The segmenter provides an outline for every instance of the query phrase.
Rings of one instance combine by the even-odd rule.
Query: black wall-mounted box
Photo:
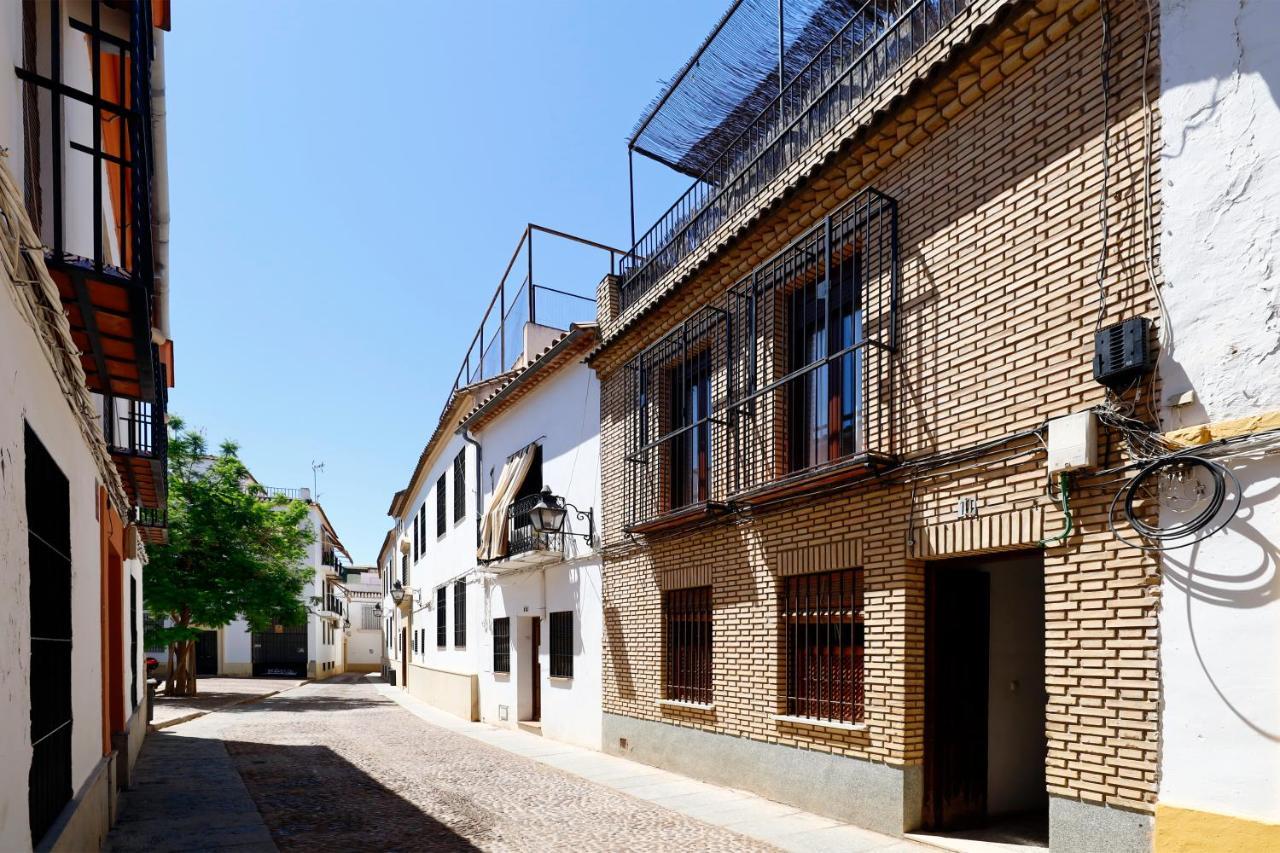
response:
[[[1140,377],[1152,371],[1155,365],[1155,351],[1151,344],[1151,321],[1145,317],[1135,317],[1101,329],[1096,333],[1093,366],[1093,375],[1096,382],[1114,389],[1127,387]]]

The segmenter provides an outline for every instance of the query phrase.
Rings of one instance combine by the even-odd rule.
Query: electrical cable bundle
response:
[[[1171,454],[1146,463],[1135,476],[1121,487],[1111,501],[1108,514],[1108,526],[1115,537],[1126,544],[1145,551],[1167,551],[1190,546],[1219,531],[1233,519],[1240,507],[1242,492],[1238,479],[1225,465],[1196,455],[1186,454]],[[1159,490],[1150,488],[1176,478],[1176,486],[1194,482],[1190,517],[1170,524],[1150,523],[1136,504],[1140,500],[1154,498],[1158,510],[1176,509],[1186,498],[1177,488],[1169,489],[1170,493],[1162,497]],[[1118,531],[1115,524],[1116,506],[1121,503],[1124,516],[1130,526],[1147,544],[1127,538]],[[1211,489],[1206,496],[1203,483],[1197,475],[1198,471],[1208,474]],[[1230,506],[1224,514],[1223,509],[1229,502]]]

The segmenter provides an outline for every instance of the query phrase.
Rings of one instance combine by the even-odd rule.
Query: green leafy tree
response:
[[[168,695],[196,695],[195,642],[201,629],[225,625],[243,614],[252,631],[268,630],[274,625],[304,625],[308,612],[301,596],[312,570],[303,562],[314,539],[305,502],[280,498],[268,502],[262,489],[253,484],[233,442],[224,442],[215,455],[208,452],[203,434],[186,428],[181,418],[170,417],[168,501],[168,544],[149,546],[143,584],[145,608],[154,617],[167,618],[169,625],[148,631],[148,643],[163,643],[169,647]]]

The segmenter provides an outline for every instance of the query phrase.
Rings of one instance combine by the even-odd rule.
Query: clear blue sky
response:
[[[258,480],[273,486],[310,486],[312,459],[326,463],[319,480],[320,500],[357,562],[372,562],[390,521],[385,514],[392,493],[403,487],[437,418],[469,341],[525,222],[533,221],[618,246],[629,244],[625,137],[648,102],[712,27],[728,0],[660,0],[643,3],[247,2],[178,0],[166,49],[172,218],[171,303],[177,382],[169,407],[216,442],[233,437]],[[637,157],[641,232],[688,183]],[[576,287],[591,292],[604,267]]]

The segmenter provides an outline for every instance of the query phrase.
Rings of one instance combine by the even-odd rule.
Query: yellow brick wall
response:
[[[1102,21],[1096,0],[1044,0],[1038,3],[974,3],[991,26],[905,102],[897,103],[734,241],[688,268],[693,274],[657,307],[636,306],[644,318],[625,328],[616,317],[601,317],[607,347],[592,360],[602,378],[602,465],[605,542],[605,711],[898,764],[920,763],[923,747],[925,553],[909,544],[908,529],[950,522],[956,496],[977,495],[983,516],[1032,511],[1051,535],[1061,528],[1060,516],[1045,495],[1044,458],[1034,437],[990,451],[981,469],[959,465],[912,480],[900,472],[814,498],[797,499],[645,540],[623,535],[627,392],[621,364],[861,189],[871,185],[899,201],[902,278],[893,452],[900,458],[957,450],[1102,402],[1104,392],[1091,379],[1092,340],[1097,310],[1098,207],[1102,141],[1101,74]],[[1052,793],[1149,811],[1155,798],[1158,742],[1157,563],[1113,540],[1105,520],[1115,483],[1097,476],[1075,486],[1076,531],[1065,544],[1045,550],[1048,787]],[[797,548],[827,541],[848,542],[847,553],[860,553],[866,582],[865,731],[832,731],[772,720],[783,711],[775,593],[783,565],[794,567]],[[1132,3],[1112,3],[1110,256],[1106,321],[1155,312],[1142,261],[1141,202],[1143,151],[1140,69],[1146,16]],[[714,708],[707,711],[662,707],[660,588],[689,565],[708,567],[714,590]],[[1100,450],[1108,465],[1122,459],[1117,439],[1103,435]]]

